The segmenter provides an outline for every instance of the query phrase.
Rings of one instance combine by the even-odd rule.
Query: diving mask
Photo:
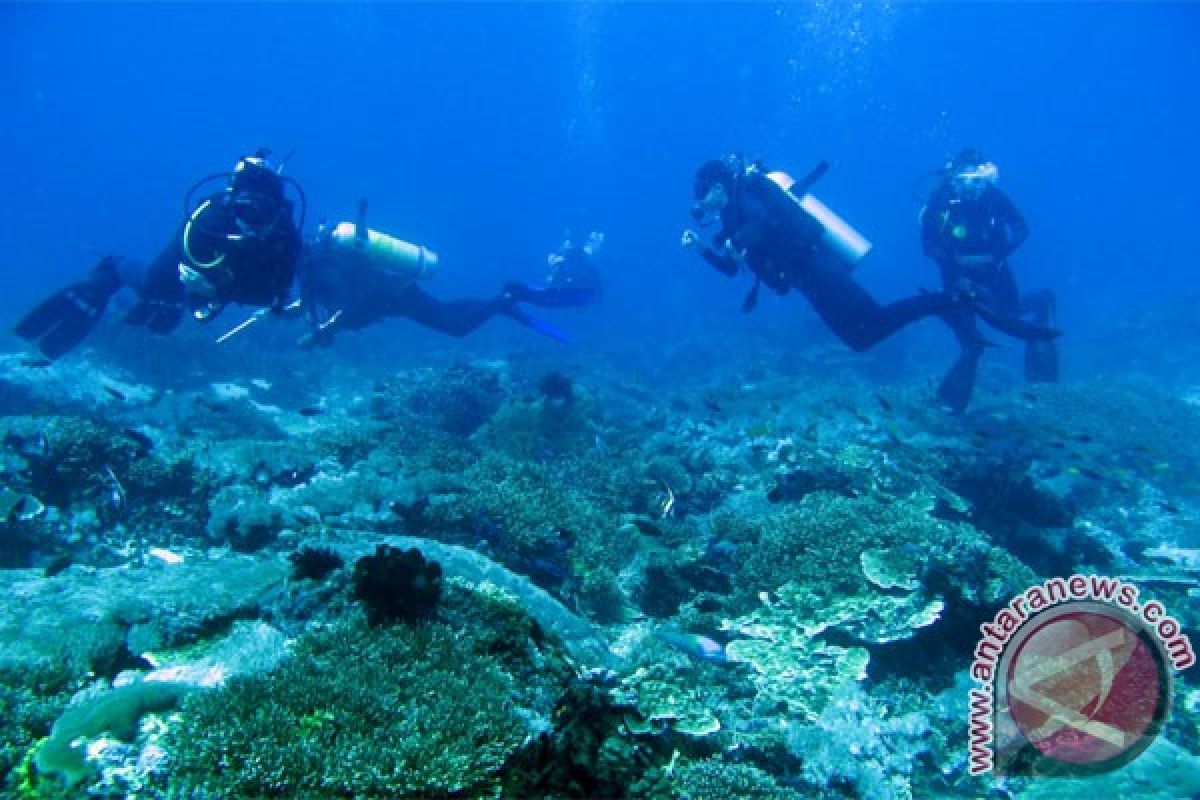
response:
[[[953,178],[954,187],[959,193],[971,196],[977,196],[990,186],[994,186],[998,181],[998,166],[993,162],[989,161],[984,163],[968,166],[956,173]]]

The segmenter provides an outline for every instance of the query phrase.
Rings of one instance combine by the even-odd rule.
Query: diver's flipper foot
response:
[[[1031,341],[1026,345],[1024,362],[1026,379],[1031,382],[1057,382],[1059,378],[1059,361],[1057,345],[1052,341],[1043,341]]]
[[[504,313],[516,321],[540,333],[564,344],[571,344],[570,337],[561,329],[544,320],[531,316],[516,308],[509,308]]]
[[[1045,341],[1050,341],[1063,335],[1061,330],[1036,324],[1019,318],[1000,314],[982,303],[976,302],[972,304],[973,310],[989,325],[997,330],[1010,336],[1030,342]]]
[[[78,345],[93,329],[105,310],[111,291],[91,281],[83,281],[61,290],[40,303],[18,322],[14,329],[16,334],[27,341],[35,344],[47,359],[56,360]]]
[[[597,295],[594,290],[570,287],[542,287],[516,282],[509,282],[504,285],[504,295],[515,302],[522,302],[541,307],[561,308],[587,305],[595,301]]]

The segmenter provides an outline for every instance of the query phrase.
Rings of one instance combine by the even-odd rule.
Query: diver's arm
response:
[[[1028,237],[1029,231],[1027,222],[1008,196],[1003,192],[996,190],[997,217],[1005,228],[1005,251],[999,255],[1000,259],[1005,258],[1020,247]]]
[[[733,277],[738,274],[742,262],[735,253],[730,243],[727,239],[720,250],[715,249],[702,245],[700,253],[703,259],[718,271],[727,276]]]
[[[714,243],[718,248],[710,247],[704,244],[699,235],[694,231],[689,229],[684,231],[681,240],[681,245],[686,248],[696,250],[704,260],[721,273],[731,277],[737,275],[741,263],[732,251],[729,243],[729,239],[720,234],[714,239]]]
[[[794,202],[773,182],[762,176],[754,176],[743,191],[739,192],[736,201],[736,213],[728,231],[728,239],[734,250],[741,253],[761,246],[768,238],[773,224],[782,218],[789,210],[783,203],[790,205]]]
[[[949,260],[950,254],[945,246],[943,233],[944,223],[943,217],[946,212],[946,196],[943,190],[937,189],[930,197],[921,213],[921,241],[923,253],[927,256],[941,262]]]

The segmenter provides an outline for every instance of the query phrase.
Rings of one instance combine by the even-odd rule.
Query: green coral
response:
[[[90,775],[92,770],[85,758],[84,741],[108,733],[123,741],[132,741],[136,735],[138,723],[146,713],[173,709],[191,687],[171,682],[143,681],[102,692],[68,708],[54,724],[50,735],[38,748],[33,760],[39,774],[55,774],[68,787],[78,784]]]
[[[39,738],[48,735],[55,720],[70,698],[70,675],[62,667],[27,668],[17,669],[0,666],[0,788],[12,790],[19,781],[16,773],[22,760],[30,760],[30,748]]]
[[[712,709],[709,694],[692,686],[694,675],[685,676],[671,670],[664,665],[652,665],[637,670],[622,682],[646,724],[639,726],[632,720],[627,721],[631,726],[638,728],[637,732],[648,732],[665,727],[688,736],[701,738],[717,733],[723,727]]]
[[[927,591],[956,594],[972,601],[987,602],[1006,599],[1005,592],[1032,578],[1032,573],[1012,556],[991,546],[979,531],[964,523],[944,521],[933,516],[921,495],[900,499],[869,496],[850,498],[817,492],[784,509],[750,520],[728,513],[714,519],[714,531],[744,547],[747,557],[735,579],[740,605],[747,608],[760,591],[774,589],[790,581],[809,586],[831,596],[851,596],[868,592],[885,583],[908,590],[920,583]]]
[[[579,543],[604,542],[606,547],[581,545],[590,565],[617,567],[631,554],[636,542],[628,541],[623,548],[609,533],[616,525],[606,497],[596,495],[592,483],[579,478],[580,473],[573,469],[530,462],[517,462],[498,454],[488,454],[467,474],[466,479],[473,491],[451,506],[438,506],[435,512],[444,515],[446,524],[453,527],[477,524],[470,521],[482,515],[495,522],[505,538],[504,548],[525,555],[540,555],[558,548],[563,530]]]
[[[809,722],[817,717],[837,690],[846,684],[865,679],[869,654],[863,647],[847,647],[828,643],[819,637],[833,627],[863,641],[886,642],[909,637],[915,629],[934,623],[943,608],[940,600],[925,601],[915,594],[897,596],[876,592],[830,599],[797,584],[786,584],[763,607],[726,625],[728,630],[743,637],[727,643],[726,650],[729,660],[748,663],[756,670],[757,704],[766,711],[783,704],[791,714]]]
[[[467,791],[484,783],[520,750],[530,733],[530,722],[513,703],[514,681],[495,660],[478,654],[469,637],[443,624],[370,628],[356,619],[302,637],[290,658],[271,674],[232,680],[223,690],[196,695],[185,707],[184,719],[172,736],[175,763],[174,788],[181,793],[206,791],[224,797],[290,796],[295,798],[428,796]]]
[[[920,571],[916,550],[905,551],[898,548],[893,550],[876,549],[865,551],[860,555],[860,563],[864,577],[873,585],[884,590],[895,589],[914,590],[920,587],[918,575]]]
[[[548,402],[547,397],[514,399],[500,407],[483,428],[480,439],[490,448],[501,451],[512,457],[524,459],[537,459],[549,453],[559,456],[576,455],[593,447],[594,439],[592,420],[597,414],[596,405],[587,396],[576,389],[571,402],[566,404]]]
[[[803,796],[792,790],[779,786],[769,774],[752,765],[726,762],[719,757],[712,757],[704,760],[687,763],[673,770],[670,782],[670,797],[680,800],[729,800],[733,798],[746,798],[754,800],[798,800]]]

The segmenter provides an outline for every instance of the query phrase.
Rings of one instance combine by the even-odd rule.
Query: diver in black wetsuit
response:
[[[588,305],[599,303],[603,295],[603,284],[600,271],[595,262],[596,257],[604,243],[605,237],[602,232],[592,231],[582,243],[568,237],[557,250],[547,257],[548,273],[546,279],[546,288],[562,297],[570,297],[573,305]]]
[[[995,186],[999,170],[977,150],[965,149],[946,165],[941,182],[934,188],[921,214],[921,240],[924,253],[938,262],[945,291],[969,294],[974,301],[948,312],[945,317],[960,344],[960,354],[938,388],[939,400],[953,411],[962,412],[970,401],[979,360],[986,344],[976,321],[977,313],[1000,331],[1025,339],[1025,373],[1030,381],[1056,381],[1059,373],[1057,346],[1051,338],[1025,336],[1020,320],[1027,317],[1039,328],[1052,326],[1056,299],[1050,290],[1020,295],[1008,257],[1028,238],[1028,225],[1007,195]]]
[[[299,269],[300,304],[312,329],[300,341],[302,346],[329,345],[336,330],[358,330],[390,317],[406,317],[422,325],[452,336],[466,336],[496,315],[504,315],[562,342],[567,336],[552,325],[525,313],[517,304],[523,302],[541,306],[567,306],[584,304],[584,294],[550,287],[536,287],[508,281],[497,296],[486,299],[439,300],[423,290],[417,281],[430,277],[437,268],[437,255],[423,246],[411,244],[366,227],[364,203],[356,223],[342,223],[333,228],[324,227],[307,250]]]
[[[824,170],[824,165],[794,187],[782,173],[768,173],[758,164],[745,164],[738,156],[706,162],[695,176],[693,216],[699,220],[709,213],[718,213],[721,227],[708,248],[693,230],[684,231],[683,245],[697,250],[717,270],[731,277],[744,268],[753,274],[756,281],[742,308],[750,312],[756,303],[760,283],[782,295],[794,289],[802,293],[831,330],[853,350],[863,352],[908,324],[931,315],[947,313],[958,300],[948,293],[923,293],[883,306],[855,281],[843,254],[855,249],[859,258],[869,246],[859,237],[845,248],[833,241],[824,224],[800,203],[808,189]]]
[[[189,308],[197,320],[211,320],[228,302],[282,309],[302,248],[299,222],[294,219],[294,204],[286,195],[285,185],[290,183],[304,201],[298,185],[284,177],[268,162],[266,150],[241,159],[232,172],[210,176],[194,186],[192,191],[219,177],[227,184],[194,207],[176,235],[153,261],[147,263],[125,257],[107,256],[96,265],[86,279],[58,291],[37,305],[15,327],[16,334],[37,345],[46,358],[57,359],[78,345],[99,321],[111,297],[124,286],[136,292],[137,301],[124,320],[161,334],[173,331]]]

